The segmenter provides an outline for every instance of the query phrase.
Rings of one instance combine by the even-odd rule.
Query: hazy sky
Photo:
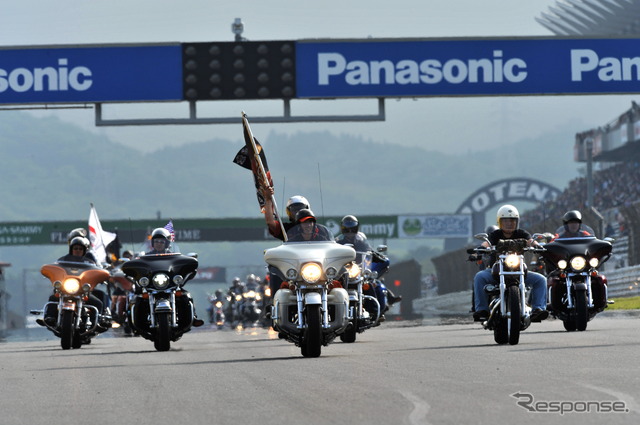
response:
[[[3,46],[98,44],[109,43],[232,41],[231,25],[235,18],[242,18],[246,29],[243,36],[252,41],[276,39],[391,37],[547,36],[552,34],[533,19],[555,4],[556,0],[399,0],[393,2],[350,0],[326,0],[322,2],[267,0],[206,0],[118,0],[100,1],[60,0],[21,0],[3,3],[0,15],[0,39]],[[352,133],[376,141],[418,146],[450,153],[507,145],[525,137],[534,137],[569,123],[576,123],[575,132],[605,124],[630,108],[633,95],[599,96],[509,97],[388,99],[386,103],[386,121],[373,123],[252,124],[256,137],[264,139],[270,131],[285,132],[327,130],[337,134]],[[115,141],[143,150],[218,137],[241,140],[241,124],[139,127],[94,127],[94,110],[73,111],[35,112],[38,116],[53,114],[88,129],[105,134]],[[302,115],[324,112],[330,114],[371,114],[377,112],[376,100],[300,101],[292,102],[292,115]],[[224,102],[201,102],[201,116],[239,116],[244,109],[249,116],[282,115],[283,106],[281,101]],[[187,103],[158,105],[143,104],[110,106],[105,109],[105,118],[154,117],[187,117]]]

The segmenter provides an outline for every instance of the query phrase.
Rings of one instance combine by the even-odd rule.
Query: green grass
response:
[[[640,295],[635,297],[614,298],[614,304],[609,304],[607,310],[623,310],[640,309]]]

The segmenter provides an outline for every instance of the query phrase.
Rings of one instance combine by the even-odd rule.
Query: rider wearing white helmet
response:
[[[497,223],[499,228],[488,235],[489,242],[492,246],[497,244],[499,240],[510,239],[526,239],[529,246],[538,244],[532,238],[530,233],[518,227],[520,218],[518,210],[515,206],[506,204],[499,208],[497,212]],[[525,280],[526,285],[532,288],[531,294],[532,306],[532,310],[531,318],[532,322],[538,322],[547,318],[549,313],[546,310],[546,279],[541,275],[532,271],[528,271]],[[475,274],[474,283],[475,311],[473,315],[475,321],[482,321],[487,319],[489,315],[488,306],[488,298],[484,288],[487,284],[494,283],[491,269],[490,267]],[[485,241],[481,244],[487,248],[490,245]]]

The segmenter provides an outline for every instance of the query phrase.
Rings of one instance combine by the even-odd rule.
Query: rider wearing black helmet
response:
[[[588,236],[594,236],[595,234],[590,227],[582,224],[582,214],[577,210],[570,210],[564,214],[562,219],[563,223],[563,226],[557,229],[554,239],[561,238],[583,237]]]
[[[371,269],[377,273],[380,278],[389,268],[389,259],[385,256],[373,250],[367,239],[366,234],[359,231],[359,221],[355,215],[345,215],[341,221],[341,234],[336,238],[336,242],[340,244],[351,244],[357,252],[364,252],[371,251],[373,254]],[[395,296],[388,287],[381,285],[377,285],[374,290],[383,314],[388,309],[388,305],[391,305],[402,300],[402,296]],[[384,317],[382,313],[381,317]],[[382,281],[377,282],[382,283]]]
[[[327,227],[316,222],[316,218],[313,212],[309,209],[303,208],[296,213],[295,220],[295,226],[287,232],[288,241],[294,242],[307,241],[329,241],[333,240],[333,236]]]
[[[84,255],[88,260],[98,265],[97,259],[95,255],[91,249],[91,244],[86,229],[82,228],[75,228],[68,233],[67,237],[67,241],[70,246],[72,240],[77,237],[81,237],[86,238],[88,244],[86,252]]]

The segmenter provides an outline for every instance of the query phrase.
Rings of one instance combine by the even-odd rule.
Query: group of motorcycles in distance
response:
[[[388,296],[381,275],[388,270],[388,259],[382,254],[387,251],[384,245],[368,252],[356,252],[352,246],[339,244],[332,238],[326,240],[287,242],[265,251],[264,257],[270,271],[264,280],[250,274],[243,283],[237,277],[227,292],[217,291],[209,296],[208,320],[218,328],[272,327],[280,338],[299,346],[304,357],[319,357],[323,346],[328,346],[337,336],[345,343],[355,342],[357,334],[381,324],[388,306],[379,296]],[[151,232],[150,246],[145,246],[135,255],[125,251],[126,257],[101,266],[82,260],[90,245],[78,242],[84,249],[82,256],[44,265],[40,272],[52,283],[53,293],[43,308],[30,311],[36,315],[45,315],[36,321],[59,337],[63,349],[79,348],[90,343],[94,337],[114,327],[122,328],[125,335],[140,336],[153,342],[156,351],[166,351],[193,327],[201,326],[204,322],[196,316],[194,302],[184,285],[197,274],[198,263],[197,254],[181,254],[177,245],[169,240],[169,232],[162,227]],[[373,262],[384,258],[385,270],[376,271]],[[74,238],[69,240],[70,256],[78,247]],[[281,283],[276,293],[272,294],[271,278]],[[106,285],[106,292],[99,288]]]
[[[272,301],[271,290],[268,279],[262,279],[254,274],[249,274],[244,282],[239,277],[235,277],[230,288],[225,292],[219,289],[208,296],[209,305],[207,309],[209,323],[219,329],[229,328],[234,329],[242,329],[259,326],[268,329],[271,325],[271,321],[266,313],[269,309]]]

